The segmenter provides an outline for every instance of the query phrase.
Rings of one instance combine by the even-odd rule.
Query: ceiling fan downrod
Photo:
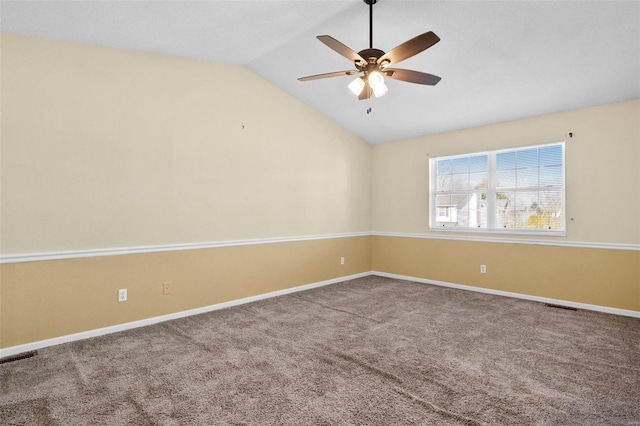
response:
[[[369,34],[369,49],[373,49],[373,4],[374,4],[378,1],[376,0],[363,0],[365,4],[368,4],[370,12],[369,17],[369,25],[370,29]]]
[[[376,62],[385,52],[373,48],[373,5],[377,3],[378,0],[362,0],[365,4],[369,5],[369,48],[363,50],[358,53],[365,62],[355,61],[355,65],[358,70],[367,72],[377,69]]]

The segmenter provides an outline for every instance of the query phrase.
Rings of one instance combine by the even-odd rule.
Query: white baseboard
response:
[[[464,285],[440,281],[375,271],[370,274],[384,277],[440,286],[463,290],[515,298],[564,306],[624,316],[640,318],[640,311],[636,311],[582,303],[562,300],[504,291]]]
[[[90,338],[117,332],[146,326],[162,322],[204,313],[275,297],[316,288],[371,275],[371,272],[365,272],[295,287],[271,292],[198,308],[121,324],[58,337],[10,347],[4,349],[0,349],[0,359],[6,357],[47,347]]]
[[[47,347],[90,338],[149,325],[217,310],[261,300],[311,289],[371,275],[403,280],[489,294],[509,297],[582,309],[618,315],[640,318],[640,312],[549,298],[464,285],[376,271],[370,271],[319,282],[257,295],[194,309],[107,327],[10,347],[0,350],[0,359],[6,357]]]

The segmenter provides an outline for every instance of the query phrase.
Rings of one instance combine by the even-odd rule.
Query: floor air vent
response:
[[[577,308],[566,306],[559,305],[553,304],[546,304],[547,307],[549,307],[561,309],[573,311],[577,311]]]
[[[37,355],[37,351],[31,351],[7,357],[0,359],[0,364],[3,364],[12,362],[24,359],[31,358]]]

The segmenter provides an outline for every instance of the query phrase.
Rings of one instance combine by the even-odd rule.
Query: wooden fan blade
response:
[[[373,92],[370,86],[368,81],[365,81],[365,85],[360,94],[358,98],[361,100],[369,99],[372,95]]]
[[[395,64],[411,57],[427,49],[441,40],[434,32],[429,31],[411,39],[399,45],[379,58],[376,63],[381,64],[386,61],[389,61],[389,64]]]
[[[341,71],[321,74],[309,76],[298,78],[299,81],[306,81],[326,78],[335,77],[346,75],[353,75],[358,73],[360,71],[354,70],[351,70],[347,71]]]
[[[441,79],[441,77],[434,75],[426,73],[411,70],[401,69],[391,69],[387,68],[382,71],[388,78],[414,83],[426,85],[436,85]]]
[[[316,37],[326,45],[335,51],[353,62],[360,61],[365,63],[368,62],[357,53],[342,43],[330,36],[326,35],[321,35]]]

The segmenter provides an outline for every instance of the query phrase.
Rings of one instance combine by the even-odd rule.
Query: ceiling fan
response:
[[[417,71],[403,69],[389,68],[388,67],[411,57],[427,49],[441,40],[436,34],[430,31],[413,38],[399,45],[388,52],[373,48],[373,6],[378,0],[363,0],[369,7],[370,28],[369,35],[369,48],[357,53],[331,36],[325,35],[317,36],[318,39],[330,48],[353,62],[356,69],[352,70],[332,72],[299,78],[298,81],[305,81],[363,73],[363,75],[355,79],[348,87],[360,100],[369,99],[373,93],[378,98],[387,93],[388,89],[384,82],[384,77],[407,82],[428,85],[435,85],[442,79],[437,76]]]

